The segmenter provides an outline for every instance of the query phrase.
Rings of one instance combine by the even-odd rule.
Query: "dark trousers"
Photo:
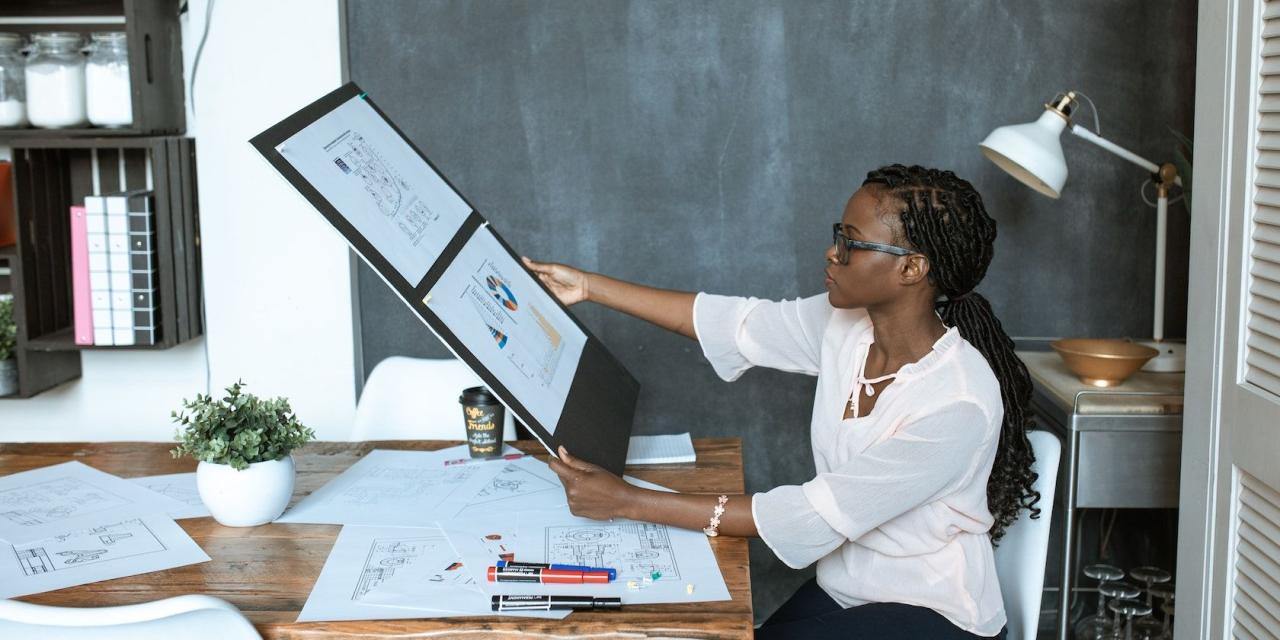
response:
[[[756,631],[754,638],[772,640],[781,639],[904,640],[973,640],[981,637],[962,630],[940,614],[928,608],[896,603],[873,603],[846,609],[839,605],[818,586],[815,579],[810,579]],[[1002,630],[997,638],[1005,640],[1006,630]]]

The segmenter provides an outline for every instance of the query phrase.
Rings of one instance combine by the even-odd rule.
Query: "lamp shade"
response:
[[[1003,126],[994,130],[979,145],[984,155],[1008,173],[1036,191],[1053,198],[1058,198],[1068,175],[1067,167],[1059,137],[1066,124],[1066,120],[1056,112],[1047,109],[1036,121],[1024,124]]]

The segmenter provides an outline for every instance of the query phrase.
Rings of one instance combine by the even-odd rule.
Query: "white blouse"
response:
[[[752,514],[760,536],[784,563],[798,570],[817,561],[817,583],[844,608],[872,602],[895,602],[931,608],[968,632],[994,637],[1006,624],[989,531],[994,521],[987,506],[986,487],[996,452],[1003,415],[999,383],[985,358],[951,327],[921,360],[902,367],[866,417],[844,419],[844,412],[874,338],[869,316],[861,309],[834,309],[825,295],[780,302],[699,293],[694,304],[694,325],[703,353],[721,378],[732,382],[753,365],[818,376],[810,429],[817,476],[800,486],[783,486],[752,496]],[[773,416],[785,428],[787,416]]]

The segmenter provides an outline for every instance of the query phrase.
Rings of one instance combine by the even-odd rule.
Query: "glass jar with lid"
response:
[[[122,32],[96,32],[91,34],[91,41],[86,69],[86,84],[87,118],[92,125],[107,127],[128,127],[133,120],[126,33]]]
[[[0,127],[21,127],[27,125],[24,71],[24,62],[21,52],[25,42],[20,35],[13,33],[0,33]]]
[[[38,127],[57,128],[84,126],[87,122],[85,91],[85,58],[81,51],[81,36],[72,32],[40,32],[32,35],[33,45],[25,66],[25,80],[28,118],[31,124]]]

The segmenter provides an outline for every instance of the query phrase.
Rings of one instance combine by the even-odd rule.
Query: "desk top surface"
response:
[[[1079,380],[1066,366],[1059,355],[1052,351],[1028,351],[1020,350],[1016,353],[1026,365],[1035,383],[1064,415],[1157,416],[1179,415],[1183,414],[1183,391],[1185,375],[1181,373],[1154,373],[1139,371],[1119,385],[1108,388],[1094,387]]]
[[[517,635],[533,637],[613,636],[750,637],[753,630],[747,540],[720,536],[710,541],[732,599],[721,602],[629,606],[620,611],[598,612],[578,611],[563,620],[494,617],[295,623],[341,527],[336,525],[272,524],[249,528],[225,528],[209,517],[177,521],[213,561],[159,572],[74,587],[20,598],[38,604],[81,607],[131,604],[197,592],[222,598],[238,606],[265,638],[434,637],[464,631],[477,638]],[[191,458],[171,459],[171,443],[0,443],[0,475],[76,460],[123,478],[194,471],[196,463]],[[697,463],[687,464],[630,466],[627,474],[688,493],[742,493],[744,488],[740,438],[694,439]],[[456,445],[458,441],[387,441],[379,442],[316,442],[294,452],[297,474],[293,503],[315,490],[375,448],[430,450]],[[512,445],[545,461],[549,456],[539,443],[519,440]]]

